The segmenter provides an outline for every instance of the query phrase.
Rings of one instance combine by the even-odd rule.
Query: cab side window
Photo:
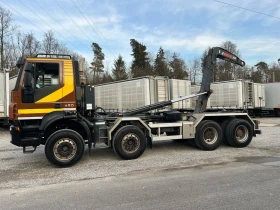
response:
[[[55,63],[49,63],[45,64],[41,63],[37,63],[36,66],[36,75],[35,73],[36,80],[35,89],[44,88],[52,86],[56,86],[59,85],[59,64]]]
[[[32,89],[31,93],[29,90],[29,95],[28,100],[25,100],[24,93],[22,102],[25,103],[32,103],[40,101],[43,98],[54,92],[59,89],[59,63],[43,63],[37,62],[39,63],[32,63],[32,69],[31,71],[27,70],[25,73],[30,74],[28,80],[30,80],[29,85],[29,89]],[[25,85],[25,80],[24,83]],[[23,89],[25,88],[24,86]]]

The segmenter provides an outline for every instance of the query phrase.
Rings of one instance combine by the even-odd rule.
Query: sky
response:
[[[0,0],[0,5],[10,11],[13,15],[14,23],[19,26],[20,31],[27,33],[32,31],[39,40],[43,38],[43,33],[52,29],[57,39],[65,43],[68,48],[83,55],[89,63],[93,59],[93,53],[91,47],[92,42],[98,43],[105,54],[105,66],[111,66],[118,55],[122,55],[128,67],[132,62],[130,39],[135,39],[147,46],[147,51],[155,56],[160,46],[170,53],[176,52],[186,61],[201,57],[205,49],[221,45],[224,41],[230,41],[236,44],[243,60],[250,66],[254,65],[263,60],[269,64],[277,61],[280,56],[279,50],[280,42],[280,0],[223,0],[219,1],[209,0],[113,0]]]

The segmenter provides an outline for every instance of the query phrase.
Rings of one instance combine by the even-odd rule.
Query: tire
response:
[[[49,162],[57,166],[62,167],[68,167],[73,165],[79,161],[82,156],[84,152],[84,143],[83,139],[80,134],[73,130],[68,129],[64,129],[55,132],[49,137],[46,143],[45,148],[45,154]]]
[[[252,140],[253,136],[253,128],[250,123],[245,120],[241,119],[233,119],[227,126],[225,132],[225,136],[229,144],[234,147],[239,147],[239,148],[248,146]]]
[[[141,156],[144,152],[146,148],[147,144],[146,138],[144,134],[138,127],[131,125],[126,125],[128,126],[121,127],[115,134],[113,140],[113,148],[116,154],[122,158],[123,159],[127,160],[131,159],[135,159]]]
[[[195,142],[198,148],[205,150],[214,150],[220,146],[222,139],[222,133],[220,125],[214,121],[210,120],[207,120],[203,121],[197,126],[195,138]]]
[[[222,135],[222,140],[223,144],[228,145],[226,146],[230,146],[229,142],[228,142],[226,137],[225,134],[226,131],[225,130],[230,121],[237,119],[235,118],[229,118],[225,120],[221,123]]]

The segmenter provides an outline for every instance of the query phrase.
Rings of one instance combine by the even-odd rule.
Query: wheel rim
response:
[[[216,129],[213,127],[209,127],[205,129],[203,133],[203,138],[205,142],[205,143],[209,144],[213,144],[217,141],[218,137],[218,133]]]
[[[121,144],[123,150],[127,153],[133,153],[139,149],[140,145],[140,140],[138,136],[136,134],[132,133],[130,133],[126,134],[122,139]]]
[[[249,132],[246,126],[242,125],[241,125],[237,127],[235,132],[236,140],[241,143],[243,143],[247,141],[249,134]]]
[[[77,146],[75,142],[71,139],[66,138],[58,140],[55,144],[53,150],[55,158],[60,161],[68,161],[74,158],[77,152]]]

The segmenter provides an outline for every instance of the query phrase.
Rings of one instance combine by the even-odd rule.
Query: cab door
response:
[[[62,73],[63,66],[63,62],[52,60],[54,61],[34,60],[36,61],[27,60],[26,65],[25,63],[23,74],[23,78],[20,85],[22,88],[21,93],[19,96],[20,99],[18,105],[18,119],[41,119],[45,115],[51,112],[56,111],[62,111],[63,86]]]

